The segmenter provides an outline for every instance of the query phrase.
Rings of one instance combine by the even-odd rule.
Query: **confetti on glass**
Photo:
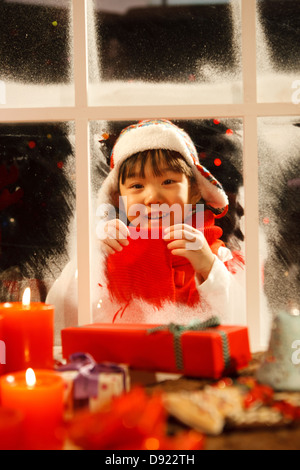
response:
[[[221,166],[222,162],[221,159],[217,158],[214,160],[215,167],[216,166]]]
[[[61,161],[57,163],[57,167],[60,169],[64,168],[63,167],[63,162]]]
[[[263,220],[263,223],[266,225],[270,223],[270,219],[267,217],[266,216]]]
[[[34,141],[30,141],[29,140],[28,145],[30,149],[34,149],[36,146],[36,142]]]
[[[58,24],[58,22],[57,21],[53,21],[52,24],[55,28]]]
[[[199,152],[199,158],[201,159],[205,159],[207,155],[206,154],[205,152],[201,152],[200,154]]]
[[[233,133],[234,133],[232,129],[227,129],[226,134],[229,135],[233,135]]]
[[[219,125],[220,123],[221,122],[217,119],[214,119],[213,122],[215,125]]]

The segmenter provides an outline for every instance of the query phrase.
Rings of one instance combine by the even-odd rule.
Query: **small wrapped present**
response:
[[[218,379],[224,375],[235,372],[247,366],[251,357],[249,345],[248,332],[247,327],[231,326],[221,326],[217,318],[212,318],[205,322],[195,322],[185,326],[173,324],[167,325],[101,324],[95,324],[62,330],[62,350],[65,358],[80,348],[91,354],[97,362],[108,361],[128,364],[132,369],[162,372],[179,373],[188,376]]]
[[[112,363],[96,363],[92,356],[86,353],[78,353],[70,355],[68,363],[57,368],[65,383],[65,398],[66,412],[71,414],[76,410],[87,407],[90,411],[96,411],[106,404],[113,398],[119,396],[128,391],[130,387],[128,370],[126,366]]]

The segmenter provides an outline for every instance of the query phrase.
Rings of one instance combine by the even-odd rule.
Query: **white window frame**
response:
[[[0,108],[0,123],[45,122],[56,122],[71,121],[75,122],[76,189],[78,277],[78,325],[89,324],[92,320],[90,265],[91,261],[90,225],[90,169],[89,146],[89,121],[124,121],[148,118],[167,117],[171,119],[230,118],[242,118],[244,123],[244,181],[245,203],[246,275],[246,294],[247,320],[252,351],[262,350],[264,342],[261,335],[260,294],[259,219],[257,122],[258,117],[279,116],[299,116],[299,107],[292,103],[257,103],[256,50],[256,0],[241,0],[242,28],[243,98],[242,104],[186,105],[123,106],[89,106],[88,99],[87,4],[88,0],[72,0],[74,55],[74,71],[75,105],[67,107],[13,108]]]

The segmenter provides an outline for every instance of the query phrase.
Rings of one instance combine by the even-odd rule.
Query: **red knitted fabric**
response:
[[[194,269],[188,260],[182,257],[172,255],[167,247],[167,242],[162,239],[162,232],[158,239],[150,239],[150,233],[147,228],[140,238],[136,239],[129,238],[129,245],[124,247],[122,251],[109,256],[107,260],[107,283],[111,296],[120,302],[127,304],[134,298],[140,298],[159,308],[165,300],[192,306],[199,302],[199,294],[195,284]],[[213,252],[217,254],[219,247],[224,245],[219,238],[222,234],[222,229],[214,225],[214,215],[209,211],[205,211],[204,218],[205,223],[204,234]]]

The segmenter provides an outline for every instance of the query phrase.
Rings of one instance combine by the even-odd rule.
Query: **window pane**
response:
[[[293,102],[298,105],[300,101],[300,94],[297,90],[300,86],[299,78],[300,66],[299,36],[300,28],[300,4],[298,0],[259,0],[257,3],[259,22],[257,31],[258,47],[258,102]]]
[[[71,226],[75,203],[75,168],[73,152],[74,129],[72,124],[47,123],[27,125],[23,124],[9,125],[0,124],[0,284],[0,302],[20,301],[26,287],[31,287],[32,301],[45,301],[49,290],[69,260]],[[65,286],[71,284],[70,279],[65,278]],[[62,321],[59,317],[57,325]],[[72,236],[72,246],[74,241]]]
[[[131,240],[119,255],[125,257],[116,261],[119,267],[114,272],[115,285],[111,288],[109,278],[114,266],[113,254],[109,259],[102,259],[100,251],[99,229],[109,220],[120,217],[124,221],[120,214],[112,196],[113,191],[109,190],[109,196],[105,198],[103,182],[109,173],[109,163],[112,147],[121,130],[133,122],[100,122],[92,122],[90,127],[92,155],[91,170],[92,181],[93,211],[97,216],[91,231],[94,240],[93,257],[93,273],[92,278],[94,303],[93,318],[94,322],[140,322],[149,323],[174,321],[185,322],[192,318],[203,319],[210,311],[204,301],[200,309],[198,304],[190,310],[189,300],[174,302],[171,309],[166,306],[154,311],[147,305],[140,311],[141,304],[133,299],[134,295],[143,299],[144,289],[151,293],[152,285],[159,280],[158,289],[164,289],[165,283],[173,282],[169,275],[162,275],[166,265],[164,264],[165,246],[152,246],[151,243],[161,242],[155,239],[139,240]],[[246,323],[245,309],[244,266],[242,261],[244,249],[243,184],[242,142],[241,134],[242,124],[240,120],[216,120],[173,121],[188,133],[196,145],[201,163],[221,182],[229,198],[229,210],[226,216],[215,220],[215,224],[223,229],[219,234],[224,243],[232,252],[234,257],[226,267],[234,272],[229,301],[224,306],[224,300],[213,312],[220,315],[223,320],[239,324]],[[143,281],[143,274],[148,267],[148,263],[154,263],[160,249],[158,270],[152,270],[146,282]],[[222,285],[215,295],[216,306],[221,300]],[[131,286],[128,304],[124,305],[128,285]],[[133,250],[130,259],[126,258],[126,248]],[[138,249],[145,249],[146,261]],[[133,249],[130,245],[133,241],[137,243]],[[140,247],[144,241],[147,245]]]
[[[261,238],[260,250],[262,273],[262,320],[265,327],[263,338],[269,337],[266,330],[272,317],[281,310],[289,311],[295,306],[300,306],[300,293],[299,289],[300,277],[300,239],[299,235],[300,197],[299,185],[300,167],[299,153],[300,149],[300,129],[299,125],[300,119],[290,118],[260,118],[259,123],[259,134],[260,138],[259,157]]]
[[[115,1],[93,0],[94,9],[90,16],[89,30],[90,34],[89,43],[90,62],[93,66],[93,76],[90,89],[90,104],[134,104],[215,103],[226,103],[241,102],[240,41],[240,0],[225,0],[221,2],[212,0],[184,1],[157,1],[141,0]]]
[[[74,96],[72,72],[73,52],[71,39],[72,35],[70,28],[71,14],[71,0],[50,0],[46,1],[32,0],[0,0],[0,104],[9,107],[30,107],[72,105],[74,101]]]

